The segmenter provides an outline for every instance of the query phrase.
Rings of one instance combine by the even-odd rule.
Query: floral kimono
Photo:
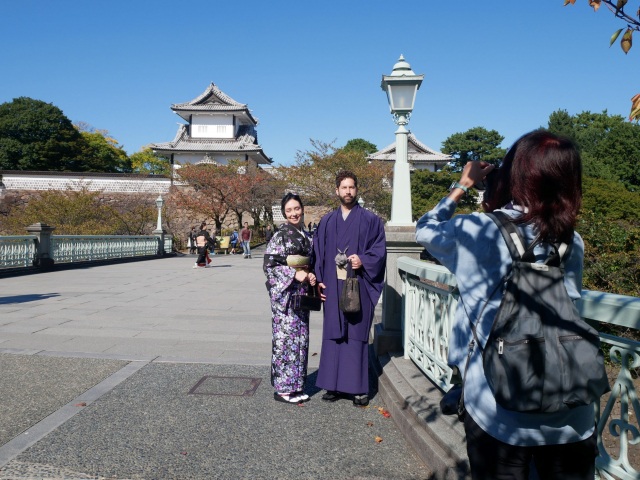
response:
[[[308,263],[308,270],[313,272],[313,249],[311,239],[307,233],[288,223],[281,226],[275,233],[266,248],[263,267],[267,280],[266,285],[269,292],[272,314],[272,347],[271,382],[277,392],[286,393],[303,391],[307,373],[309,338],[309,311],[292,310],[292,294],[305,294],[310,286],[294,280],[296,269],[292,264]]]

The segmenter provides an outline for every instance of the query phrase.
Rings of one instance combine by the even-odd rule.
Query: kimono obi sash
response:
[[[286,262],[287,266],[293,267],[297,270],[305,270],[309,268],[311,261],[311,257],[307,256],[297,255],[288,255],[286,258]]]

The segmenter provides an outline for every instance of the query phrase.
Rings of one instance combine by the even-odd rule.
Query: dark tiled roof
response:
[[[264,159],[266,164],[272,162],[264,153],[261,148],[256,142],[255,136],[248,133],[243,134],[234,139],[194,139],[189,136],[187,125],[181,125],[173,141],[154,144],[149,145],[153,150],[160,153],[165,152],[197,152],[244,153],[248,154],[253,153]],[[244,131],[250,131],[253,129],[245,129]]]
[[[224,113],[240,112],[245,113],[254,124],[258,124],[258,119],[253,117],[247,105],[239,103],[224,93],[212,82],[206,90],[199,96],[188,102],[171,105],[171,109],[176,112],[186,112],[190,111],[197,112],[226,112]]]
[[[429,147],[418,140],[413,134],[409,134],[407,139],[408,143],[408,161],[411,163],[439,163],[452,161],[453,157],[434,150]],[[368,160],[395,161],[396,146],[395,142],[377,152],[372,154],[367,157]]]

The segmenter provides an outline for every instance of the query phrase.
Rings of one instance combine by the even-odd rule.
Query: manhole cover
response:
[[[209,376],[204,376],[189,392],[189,394],[200,395],[242,396],[253,396],[261,382],[261,378],[239,377]]]

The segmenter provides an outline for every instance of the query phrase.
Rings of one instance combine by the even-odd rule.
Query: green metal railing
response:
[[[151,256],[158,255],[159,245],[159,238],[155,236],[87,236],[65,235],[52,235],[50,238],[48,256],[56,263],[86,262],[144,256]],[[0,268],[10,268],[29,267],[33,266],[38,253],[38,240],[36,236],[0,236]],[[173,246],[172,237],[165,237],[162,250],[167,253],[172,251]]]
[[[32,265],[36,254],[36,243],[37,237],[29,235],[27,236],[4,236],[0,237],[0,268],[28,267]]]
[[[114,259],[131,257],[156,255],[158,251],[158,238],[151,236],[91,236],[57,235],[51,237],[51,245],[52,257],[55,263],[81,262]]]
[[[450,389],[453,370],[447,365],[448,341],[458,300],[455,289],[456,279],[445,267],[401,256],[397,263],[403,282],[403,325],[405,358],[410,358],[431,381],[444,391]],[[611,382],[611,393],[603,398],[594,415],[594,420],[597,424],[599,453],[596,464],[600,478],[613,479],[640,479],[640,465],[632,465],[629,459],[630,448],[639,448],[640,438],[640,405],[634,383],[640,363],[640,342],[602,332],[600,336],[604,349],[609,351],[610,364],[615,380]],[[640,298],[584,290],[577,304],[580,315],[601,330],[603,325],[612,325],[637,331],[640,327]],[[602,440],[604,434],[613,439],[612,444],[604,445]]]

